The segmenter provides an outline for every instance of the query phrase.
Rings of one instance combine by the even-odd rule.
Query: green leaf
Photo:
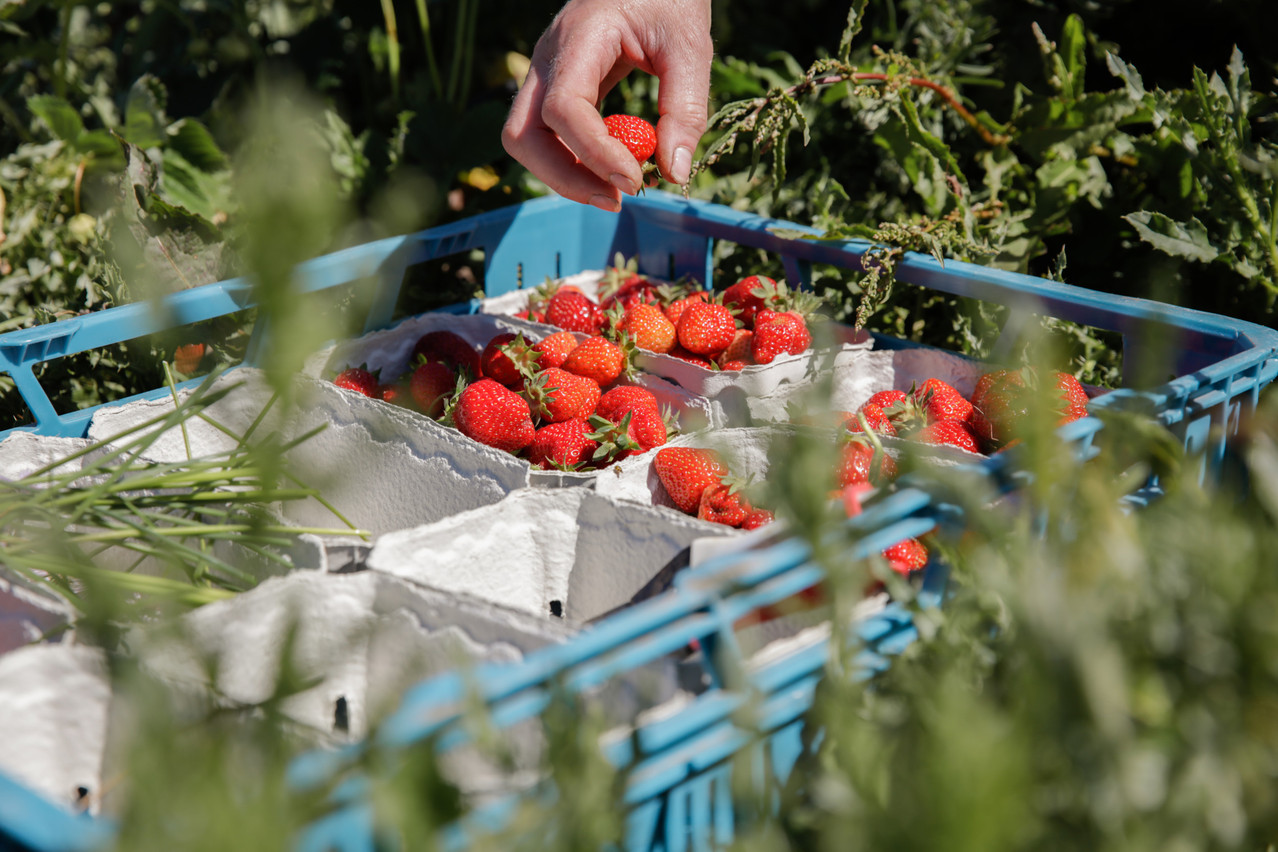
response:
[[[1149,211],[1140,211],[1123,217],[1136,228],[1140,238],[1165,254],[1205,262],[1214,261],[1219,255],[1219,251],[1212,245],[1206,227],[1194,217],[1187,223],[1178,222],[1160,213]]]
[[[1060,53],[1072,86],[1082,82],[1086,67],[1086,31],[1081,17],[1076,14],[1070,14],[1065,21],[1062,32]],[[1081,85],[1077,85],[1070,93],[1075,97],[1081,94]]]
[[[38,95],[28,99],[27,106],[37,117],[45,123],[56,138],[74,144],[84,130],[83,123],[78,113],[65,99],[48,95]]]
[[[227,158],[207,128],[197,120],[185,118],[176,122],[167,129],[168,140],[167,147],[177,152],[193,167],[210,172],[224,169],[227,165]]]
[[[1141,76],[1135,67],[1124,62],[1113,53],[1106,53],[1106,62],[1111,74],[1123,81],[1127,92],[1133,100],[1141,100],[1145,98],[1146,92]]]
[[[127,141],[144,149],[163,146],[166,140],[165,127],[167,123],[163,115],[165,91],[159,80],[149,75],[145,75],[137,80],[130,89],[126,103],[125,116],[125,123],[122,134]]]

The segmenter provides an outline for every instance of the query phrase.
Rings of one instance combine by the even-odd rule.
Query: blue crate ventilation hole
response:
[[[618,215],[559,199],[538,200],[425,231],[357,246],[306,262],[297,268],[297,289],[308,293],[365,280],[377,288],[364,326],[370,331],[390,325],[406,269],[416,264],[467,251],[483,250],[486,294],[491,296],[583,270],[605,268],[616,254],[637,258],[641,273],[711,282],[716,239],[777,254],[792,282],[806,283],[814,263],[858,271],[868,242],[797,239],[779,232],[818,235],[809,228],[659,192],[627,199]],[[442,748],[465,742],[457,708],[468,683],[475,685],[502,725],[534,717],[547,705],[551,681],[582,691],[696,641],[731,658],[735,620],[819,582],[825,575],[797,542],[782,542],[744,557],[723,557],[677,575],[671,591],[603,619],[567,643],[535,652],[516,665],[479,667],[466,682],[455,672],[410,689],[376,741],[352,748],[395,748],[436,735]],[[762,787],[782,785],[802,753],[804,716],[830,650],[823,638],[751,672],[745,690],[722,679],[675,715],[642,727],[632,738],[606,747],[607,757],[629,771],[627,850],[709,849],[730,843],[736,825],[729,785],[734,758],[743,757]],[[1096,409],[1129,407],[1151,414],[1203,459],[1204,476],[1213,476],[1223,460],[1226,438],[1257,405],[1260,391],[1278,375],[1278,333],[1259,325],[1145,300],[1109,295],[1034,277],[911,253],[896,267],[899,281],[1010,307],[1005,340],[1032,316],[1049,316],[1121,334],[1125,363],[1140,363],[1145,330],[1153,327],[1175,334],[1180,347],[1176,378],[1152,389],[1123,388],[1092,400]],[[42,362],[244,310],[254,305],[250,282],[236,278],[170,295],[158,303],[125,305],[69,320],[0,335],[0,374],[10,374],[36,422],[22,428],[46,435],[84,436],[94,409],[58,415],[33,370]],[[101,848],[106,824],[32,805],[30,793],[0,778],[0,848],[41,852]],[[954,520],[951,509],[909,484],[848,523],[860,537],[848,558],[859,557]],[[371,849],[371,814],[355,788],[299,840],[299,849]],[[916,635],[908,612],[891,607],[856,627],[864,646],[857,659],[861,678],[883,669]],[[310,785],[332,775],[351,757],[350,750],[309,755],[294,767],[293,784]],[[469,833],[500,822],[511,804],[499,802],[449,834],[460,849]],[[1085,455],[1101,423],[1088,417],[1060,429]],[[1018,473],[1005,457],[974,464],[1006,488],[1016,485]],[[748,698],[758,699],[758,729],[741,730],[732,714]],[[938,601],[945,578],[943,566],[929,565],[921,600]],[[265,329],[257,328],[245,363],[254,364]],[[461,314],[479,309],[473,302],[446,309]],[[134,399],[169,393],[158,388]]]

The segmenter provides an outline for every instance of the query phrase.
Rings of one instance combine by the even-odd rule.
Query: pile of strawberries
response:
[[[812,346],[808,320],[820,302],[811,294],[790,290],[785,284],[763,276],[747,276],[717,295],[685,284],[659,284],[638,273],[634,260],[627,264],[619,256],[600,284],[598,302],[573,285],[557,286],[552,281],[530,294],[529,307],[517,316],[590,335],[605,335],[651,353],[666,354],[711,370],[739,370],[750,365],[771,363],[777,356],[801,354]]]
[[[674,428],[672,412],[662,410],[653,392],[624,381],[631,373],[627,348],[601,336],[582,337],[571,331],[560,331],[532,344],[516,333],[503,332],[493,337],[481,351],[452,331],[428,332],[415,343],[412,369],[397,381],[385,386],[363,368],[347,368],[334,381],[340,386],[414,409],[454,427],[476,441],[523,457],[540,469],[590,470],[664,444]]]
[[[1088,395],[1075,376],[1057,371],[1042,377],[1030,367],[1018,370],[998,370],[981,375],[970,398],[940,379],[931,378],[907,391],[891,390],[876,393],[853,414],[843,413],[847,434],[842,444],[840,464],[840,485],[891,480],[896,472],[894,459],[878,451],[879,465],[874,466],[878,435],[908,438],[927,444],[952,446],[974,453],[993,453],[1018,441],[1018,437],[1036,405],[1050,404],[1050,415],[1058,426],[1087,416]]]

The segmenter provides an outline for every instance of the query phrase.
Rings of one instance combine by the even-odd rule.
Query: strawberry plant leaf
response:
[[[83,123],[78,113],[65,99],[56,96],[40,95],[27,99],[27,106],[37,118],[44,122],[56,139],[74,144],[84,131]]]
[[[1214,261],[1220,253],[1212,244],[1206,227],[1194,217],[1187,223],[1178,222],[1160,213],[1152,211],[1139,211],[1124,217],[1136,230],[1141,239],[1163,252],[1173,256],[1182,257],[1202,262]]]

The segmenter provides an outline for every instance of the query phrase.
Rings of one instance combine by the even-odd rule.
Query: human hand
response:
[[[569,0],[536,45],[527,78],[513,104],[501,136],[506,150],[559,195],[611,211],[619,210],[621,194],[634,194],[642,185],[642,168],[622,143],[609,136],[597,107],[613,86],[635,68],[657,76],[659,86],[656,162],[663,176],[674,184],[686,184],[690,174],[692,154],[705,128],[713,44],[710,37],[710,0]]]

